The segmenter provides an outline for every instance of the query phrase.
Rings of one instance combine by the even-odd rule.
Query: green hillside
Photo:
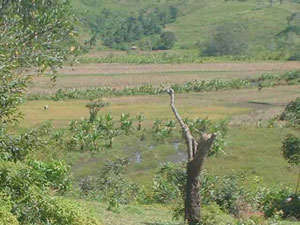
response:
[[[150,0],[146,1],[136,0],[72,0],[74,12],[80,17],[82,24],[79,34],[81,41],[87,41],[91,39],[95,33],[95,24],[98,24],[98,40],[95,45],[96,49],[104,49],[102,30],[106,34],[110,32],[111,37],[124,31],[124,27],[115,32],[114,27],[121,26],[122,22],[130,17],[139,17],[141,10],[144,10],[142,15],[149,15],[157,10],[162,11],[171,7],[178,9],[178,14],[175,21],[168,21],[164,24],[159,20],[162,30],[156,33],[146,35],[142,34],[137,40],[125,41],[122,45],[109,47],[117,49],[125,49],[132,45],[136,45],[145,50],[149,49],[147,41],[143,41],[143,39],[149,39],[155,44],[157,38],[153,36],[169,31],[173,32],[176,36],[177,41],[172,48],[177,49],[202,50],[206,55],[205,50],[210,44],[214,45],[219,42],[216,48],[221,48],[228,43],[232,43],[222,55],[234,55],[245,54],[249,55],[264,54],[273,54],[277,53],[282,55],[287,54],[291,55],[299,49],[299,25],[300,5],[298,0],[285,0],[281,5],[279,0],[273,0],[272,6],[269,0],[234,0],[230,1],[212,0]],[[103,13],[111,12],[111,17],[105,20],[101,20]],[[238,48],[238,52],[233,50]]]

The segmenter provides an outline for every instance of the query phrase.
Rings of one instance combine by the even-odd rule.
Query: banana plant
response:
[[[157,119],[153,121],[153,125],[152,129],[154,133],[157,133],[161,131],[162,129],[162,120],[158,119]]]
[[[145,115],[142,113],[136,116],[138,123],[137,129],[139,132],[142,128],[142,123],[145,119]]]
[[[167,131],[168,135],[168,136],[172,133],[175,128],[176,124],[175,120],[168,120],[167,122],[166,120],[165,127]]]
[[[120,120],[121,126],[120,128],[126,133],[124,134],[128,134],[132,131],[133,127],[132,128],[133,123],[133,119],[128,118],[131,116],[127,113],[127,114],[122,113],[121,116]]]

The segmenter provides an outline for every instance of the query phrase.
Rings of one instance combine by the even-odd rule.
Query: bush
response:
[[[203,207],[202,210],[202,214],[201,223],[199,224],[206,225],[233,225],[237,224],[237,220],[235,219],[231,216],[223,212],[217,204],[214,203]]]
[[[128,158],[120,158],[113,161],[108,161],[104,166],[99,172],[99,176],[95,178],[88,177],[81,180],[80,186],[81,191],[87,196],[91,196],[94,200],[95,198],[106,201],[109,203],[110,208],[115,208],[122,204],[127,204],[138,200],[142,191],[138,186],[138,185],[126,178],[122,173],[126,167],[129,163]]]
[[[0,205],[0,225],[19,225],[19,223],[16,217],[9,211],[5,209],[3,209]]]
[[[300,61],[300,53],[298,52],[296,52],[292,54],[288,59],[290,61]]]
[[[0,224],[3,225],[19,225],[19,223],[16,217],[11,212],[12,208],[12,204],[9,197],[4,193],[2,192],[0,192]]]
[[[53,160],[47,163],[35,160],[29,163],[30,165],[38,174],[39,179],[41,179],[43,183],[57,191],[61,191],[62,192],[66,191],[71,187],[71,183],[70,166],[63,161],[55,161]]]
[[[246,177],[240,174],[233,174],[222,177],[215,176],[203,171],[200,176],[200,182],[201,186],[200,190],[201,200],[202,204],[207,205],[212,203],[216,203],[224,210],[234,214],[238,214],[240,203],[243,201],[248,201],[250,206],[252,204],[252,200],[250,197],[249,190],[245,189],[241,184]],[[158,170],[153,180],[154,201],[161,203],[172,203],[181,201],[185,195],[184,191],[186,183],[186,170],[184,164],[178,164],[166,163]]]
[[[296,164],[300,164],[300,138],[298,138],[292,135],[289,135],[285,140],[282,147],[283,153],[284,158],[289,162],[287,163]]]
[[[39,206],[40,210],[39,214],[43,224],[62,225],[62,224],[67,225],[67,224],[74,225],[101,225],[101,223],[94,219],[92,215],[88,212],[79,207],[77,203],[68,199],[62,198],[58,198],[47,196],[47,198],[40,199]]]
[[[27,132],[23,134],[19,135],[10,134],[6,133],[0,133],[0,160],[11,161],[17,162],[18,161],[22,161],[26,159],[35,152],[39,150],[44,150],[49,143],[50,124],[44,124],[36,128],[31,129]]]
[[[280,216],[285,218],[290,217],[294,217],[298,219],[300,218],[300,199],[298,195],[294,194],[290,190],[286,188],[281,188],[283,189],[277,190],[269,191],[265,196],[261,204],[264,212],[266,216],[271,217],[275,215],[280,215]]]
[[[284,111],[280,116],[279,118],[282,120],[288,121],[287,122],[288,124],[292,126],[299,127],[300,125],[300,98],[295,99],[297,100],[292,101],[285,107]]]
[[[295,84],[295,85],[300,83],[300,70],[295,70],[297,71],[293,71],[287,72],[280,76],[280,80],[285,80],[286,83],[290,85]]]
[[[48,187],[52,187],[65,191],[70,181],[67,179],[68,167],[60,162],[52,162],[48,164],[35,162],[32,162],[33,167],[23,164],[25,163],[17,162],[18,163],[0,161],[0,218],[5,215],[6,220],[12,221],[12,224],[16,224],[16,218],[21,224],[60,225],[64,224],[67,225],[95,225],[99,224],[90,215],[76,207],[75,204],[61,198],[57,198],[49,195]]]
[[[208,42],[206,47],[203,52],[203,55],[208,56],[218,56],[233,55],[231,56],[241,55],[247,51],[248,47],[247,33],[246,32],[244,27],[240,24],[225,23],[225,24],[216,28],[215,34],[210,42]]]
[[[161,44],[162,42],[160,49],[167,50],[167,49],[171,49],[174,45],[176,41],[176,37],[174,33],[169,31],[165,32],[163,32],[160,37],[161,37]]]
[[[27,200],[26,204],[22,205],[21,203],[13,212],[18,216],[19,223],[23,224],[56,225],[101,225],[98,221],[94,219],[92,215],[88,212],[79,207],[77,203],[68,199],[60,197],[55,197],[45,194],[43,195],[32,192],[31,194],[31,198]]]
[[[37,172],[30,167],[20,162],[17,163],[0,161],[0,190],[7,194],[13,202],[17,202],[20,200],[29,199],[32,191],[37,191],[43,189],[44,185],[41,178],[39,177]]]
[[[182,165],[178,165],[170,163],[165,163],[157,172],[154,177],[153,182],[153,197],[156,202],[161,203],[169,203],[180,200],[182,199],[184,195],[184,191],[186,180],[186,170],[182,163]]]

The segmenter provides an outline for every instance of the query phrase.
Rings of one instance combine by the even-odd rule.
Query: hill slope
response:
[[[280,50],[292,45],[297,48],[299,43],[299,32],[294,32],[284,35],[277,35],[288,28],[288,18],[294,13],[300,12],[300,4],[295,0],[284,0],[282,5],[278,0],[274,0],[271,6],[269,0],[234,0],[230,1],[210,0],[149,0],[145,1],[137,0],[73,0],[72,2],[75,13],[79,16],[84,25],[80,30],[80,40],[90,40],[93,34],[103,32],[107,33],[112,32],[111,37],[122,30],[122,28],[115,32],[114,28],[130,17],[140,17],[139,12],[143,9],[144,15],[149,14],[156,10],[161,10],[171,6],[179,10],[175,21],[168,21],[164,24],[160,24],[163,31],[169,31],[174,32],[177,38],[177,42],[173,48],[178,49],[203,49],[216,34],[220,28],[226,33],[230,33],[232,28],[232,36],[227,37],[229,42],[238,42],[243,41],[248,43],[247,52],[257,53],[258,52]],[[135,38],[134,41],[125,41],[128,47],[138,42]],[[103,13],[111,12],[111,16],[103,20]],[[98,35],[99,39],[103,41],[105,35]],[[100,47],[100,41],[95,46]],[[231,28],[225,25],[232,24]],[[98,26],[97,30],[94,26]],[[138,37],[137,39],[143,39]],[[109,46],[115,48],[114,46]]]

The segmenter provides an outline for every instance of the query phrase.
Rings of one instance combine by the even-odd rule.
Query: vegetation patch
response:
[[[173,90],[177,93],[202,92],[208,91],[229,90],[258,87],[260,91],[260,89],[264,87],[271,87],[281,85],[292,85],[299,84],[300,78],[300,74],[298,71],[281,75],[276,75],[268,74],[260,76],[259,78],[249,79],[215,80],[201,80],[203,81],[196,80],[187,82],[183,84],[176,84],[170,85]],[[162,89],[149,84],[145,84],[137,87],[125,87],[122,89],[117,89],[109,87],[105,87],[82,89],[60,89],[53,95],[30,94],[27,96],[27,100],[49,99],[57,101],[59,100],[78,99],[88,99],[93,98],[112,97],[127,96],[150,95],[157,95],[162,93]]]

